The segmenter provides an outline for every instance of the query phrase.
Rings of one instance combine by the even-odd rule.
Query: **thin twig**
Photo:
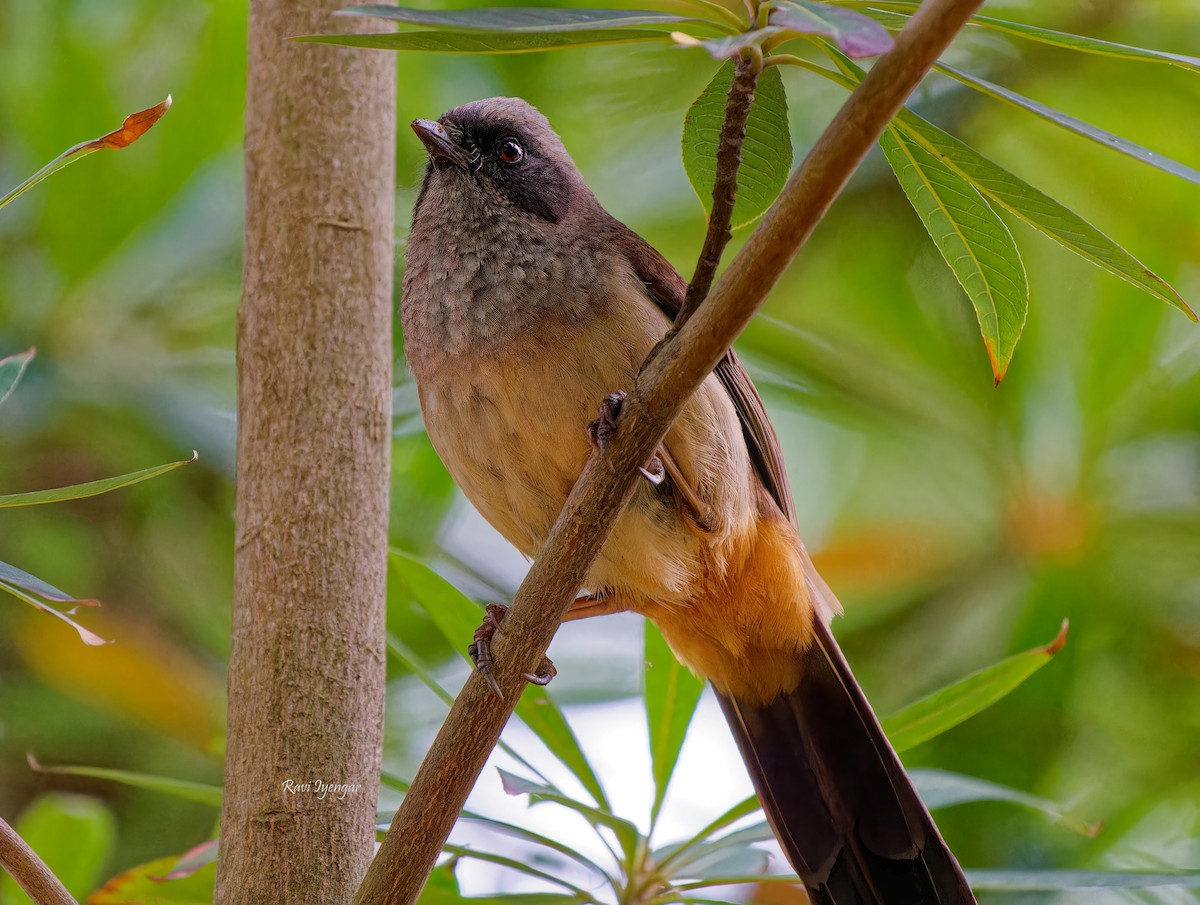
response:
[[[79,905],[54,874],[8,823],[0,818],[0,865],[17,883],[32,900],[39,905]]]
[[[676,330],[684,324],[709,292],[724,250],[732,237],[731,226],[737,191],[737,177],[741,162],[741,153],[747,121],[753,104],[758,77],[762,69],[762,54],[742,54],[736,59],[734,73],[727,97],[723,123],[716,155],[716,169],[708,227],[696,268],[675,321]]]
[[[748,241],[688,322],[653,354],[623,404],[619,428],[603,455],[593,452],[536,561],[514,599],[497,646],[495,676],[505,697],[499,701],[479,677],[467,682],[425,758],[354,900],[355,905],[413,905],[525,684],[521,674],[536,671],[562,618],[634,490],[638,467],[645,463],[690,395],[709,374],[770,291],[867,152],[945,47],[979,6],[982,0],[927,0],[897,37],[894,49],[880,59],[834,119]]]

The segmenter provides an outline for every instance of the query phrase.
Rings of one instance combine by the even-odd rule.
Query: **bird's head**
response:
[[[582,193],[590,196],[569,154],[543,114],[522,99],[501,97],[472,102],[449,111],[437,121],[417,119],[411,125],[431,156],[425,187],[470,196],[473,201],[513,209],[549,222],[557,222],[567,214],[572,198]]]

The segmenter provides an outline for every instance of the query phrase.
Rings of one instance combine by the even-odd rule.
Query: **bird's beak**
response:
[[[471,165],[470,156],[451,137],[443,125],[439,122],[425,119],[415,119],[410,126],[425,146],[431,158],[442,158],[465,170],[469,170]]]

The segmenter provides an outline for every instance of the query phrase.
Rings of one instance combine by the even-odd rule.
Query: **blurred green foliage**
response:
[[[878,153],[870,158],[740,343],[783,436],[803,528],[818,564],[848,609],[835,629],[877,709],[885,714],[972,670],[1048,640],[1069,616],[1072,640],[1052,664],[991,710],[904,756],[909,766],[948,768],[1061,802],[1104,829],[1090,838],[1008,806],[978,802],[939,812],[939,824],[966,866],[1153,869],[1200,865],[1200,332],[1179,314],[1007,219],[1023,251],[1032,291],[1029,321],[1005,383],[995,390],[973,313]],[[190,847],[211,835],[214,810],[96,779],[33,774],[24,755],[218,783],[232,563],[233,343],[239,289],[245,5],[224,0],[12,0],[0,4],[0,187],[13,186],[76,141],[112,128],[127,113],[174,94],[172,113],[133,148],[81,162],[18,199],[0,215],[0,358],[36,344],[39,354],[0,413],[0,493],[92,481],[200,453],[199,464],[113,495],[0,513],[0,555],[78,597],[100,597],[105,607],[80,619],[116,644],[85,648],[70,629],[19,604],[0,601],[0,813],[12,820],[41,792],[61,790],[100,798],[116,817],[116,839],[102,876]],[[521,94],[551,117],[599,198],[688,274],[703,232],[703,212],[685,178],[678,143],[685,111],[718,67],[702,54],[634,45],[506,58],[400,55],[400,122],[488,95]],[[1092,220],[1195,303],[1200,297],[1200,189],[932,76],[913,101],[914,109]],[[973,32],[959,40],[948,61],[1196,167],[1200,77],[1181,70],[1084,56]],[[513,588],[511,561],[463,557],[462,534],[482,538],[413,418],[414,393],[400,381],[393,481],[393,542],[489,598]],[[1083,7],[1004,4],[1005,15],[1129,44],[1185,52],[1200,44],[1200,18],[1187,0],[1101,0]],[[802,155],[844,96],[842,89],[786,70],[793,141]],[[430,719],[398,670],[389,703],[388,762],[408,776]],[[600,700],[630,693],[629,677],[599,668],[572,679],[571,658],[557,655],[564,700]],[[452,654],[436,629],[398,586],[390,604],[405,622],[404,642],[430,661]],[[398,255],[421,174],[423,149],[404,132],[398,143]]]

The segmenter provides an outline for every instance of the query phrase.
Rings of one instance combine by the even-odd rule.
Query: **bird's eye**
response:
[[[509,138],[502,141],[497,148],[497,155],[505,164],[515,164],[520,162],[524,156],[524,151],[521,145],[513,138]]]

